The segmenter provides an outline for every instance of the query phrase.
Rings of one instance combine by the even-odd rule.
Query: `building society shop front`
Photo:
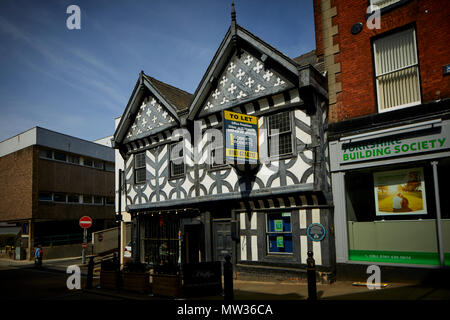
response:
[[[368,263],[434,267],[450,266],[450,207],[448,178],[450,174],[450,120],[435,119],[396,127],[354,135],[341,136],[338,140],[330,141],[330,165],[332,174],[333,194],[335,208],[336,258],[338,264],[359,263]]]

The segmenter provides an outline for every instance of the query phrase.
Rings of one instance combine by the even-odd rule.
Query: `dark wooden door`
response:
[[[226,254],[232,256],[232,249],[231,228],[231,224],[230,220],[223,220],[219,221],[214,221],[213,225],[214,241],[214,257],[215,261],[219,261],[224,262]]]

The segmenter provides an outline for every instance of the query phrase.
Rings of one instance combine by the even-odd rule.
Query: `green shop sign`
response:
[[[358,161],[364,161],[410,154],[437,151],[449,148],[450,146],[447,136],[439,136],[437,137],[409,138],[405,139],[385,139],[373,141],[366,141],[355,143],[342,144],[340,155],[340,159],[341,163],[346,163]]]
[[[440,265],[439,253],[429,252],[408,252],[386,251],[353,250],[349,250],[349,260],[354,261],[361,261],[387,263],[413,264],[428,265]],[[445,253],[444,256],[445,262],[445,266],[450,266],[450,253]]]

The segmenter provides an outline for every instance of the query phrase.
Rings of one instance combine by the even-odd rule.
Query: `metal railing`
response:
[[[65,234],[61,235],[43,236],[37,236],[34,241],[36,245],[40,244],[43,246],[54,246],[71,244],[82,243],[83,241],[83,234],[79,233],[75,234]],[[91,242],[92,237],[89,233],[88,236],[87,242]]]

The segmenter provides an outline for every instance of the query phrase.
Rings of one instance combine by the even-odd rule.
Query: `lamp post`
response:
[[[121,241],[121,229],[122,213],[121,215],[122,209],[122,203],[121,199],[122,195],[122,182],[123,170],[119,169],[119,177],[118,185],[119,183],[118,190],[118,212],[116,215],[116,221],[118,225],[118,268],[120,271],[120,262],[122,257],[121,252],[121,246],[122,248]]]

